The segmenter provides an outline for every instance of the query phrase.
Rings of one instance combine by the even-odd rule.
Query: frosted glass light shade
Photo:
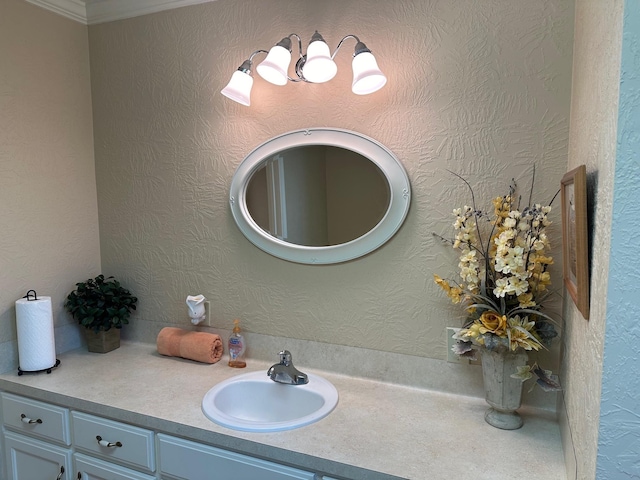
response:
[[[233,73],[228,85],[220,92],[225,96],[245,106],[250,106],[250,95],[253,83],[253,77],[249,74],[238,70]]]
[[[372,93],[380,89],[386,84],[387,78],[381,71],[378,66],[374,56],[369,52],[364,52],[356,55],[352,60],[353,78],[352,89],[353,93],[360,95],[364,95]]]
[[[281,86],[287,84],[288,74],[288,70],[291,59],[291,52],[284,47],[277,45],[272,47],[264,61],[259,64],[256,68],[259,75],[267,81],[273,84]]]
[[[328,46],[324,41],[318,40],[310,43],[307,50],[307,56],[306,61],[302,69],[302,73],[305,79],[314,83],[323,83],[332,79],[337,74],[337,66],[331,57],[330,51]]]

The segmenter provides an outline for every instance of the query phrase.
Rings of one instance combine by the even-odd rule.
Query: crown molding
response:
[[[108,0],[86,0],[86,8],[87,24],[91,25],[101,23],[144,15],[191,5],[206,3],[216,0]]]
[[[84,24],[87,24],[86,8],[85,0],[26,0],[27,2],[43,8],[63,16]]]
[[[28,2],[87,25],[91,25],[139,16],[196,4],[207,3],[216,0],[95,0],[25,0]]]

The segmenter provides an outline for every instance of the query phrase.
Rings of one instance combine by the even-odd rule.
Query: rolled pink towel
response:
[[[157,339],[157,348],[160,355],[179,357],[210,364],[218,362],[222,356],[223,352],[223,344],[219,335],[210,333],[187,331],[179,328],[171,327],[165,327],[159,333]]]
[[[157,349],[160,354],[170,356],[180,356],[180,343],[186,331],[178,328],[166,327],[160,331],[157,337]]]

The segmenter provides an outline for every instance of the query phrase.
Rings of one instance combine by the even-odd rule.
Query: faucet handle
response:
[[[290,352],[287,350],[283,350],[279,352],[280,360],[280,364],[287,366],[291,365],[292,361],[292,357]]]

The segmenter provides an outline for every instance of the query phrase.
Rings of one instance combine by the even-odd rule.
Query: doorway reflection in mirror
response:
[[[359,238],[374,228],[382,219],[389,208],[390,190],[386,177],[377,165],[356,152],[334,146],[313,145],[302,147],[292,148],[279,152],[264,162],[264,166],[254,173],[247,188],[246,200],[249,213],[257,225],[272,236],[289,243],[308,246],[327,246],[343,244]]]

